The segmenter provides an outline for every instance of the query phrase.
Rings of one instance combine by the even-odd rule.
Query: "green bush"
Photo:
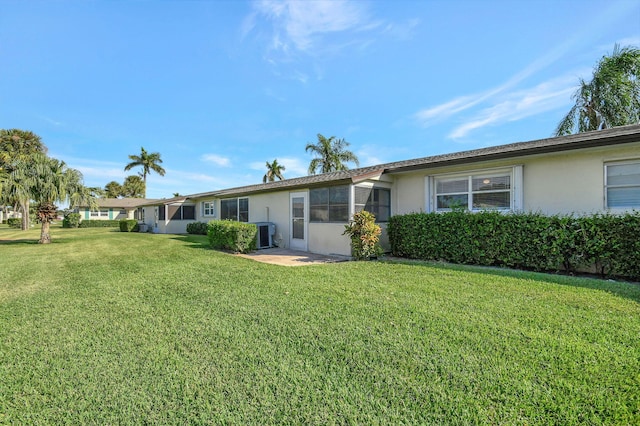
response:
[[[63,228],[78,228],[80,224],[81,220],[81,215],[78,213],[69,213],[64,216],[64,218],[62,224]]]
[[[7,221],[8,226],[12,228],[21,228],[22,224],[22,219],[20,218],[8,218]]]
[[[119,220],[82,220],[79,225],[79,228],[87,228],[106,227],[110,227],[117,228],[121,225]]]
[[[600,214],[588,216],[547,216],[537,213],[504,214],[497,212],[451,212],[442,214],[432,213],[419,213],[391,217],[387,229],[392,252],[396,256],[428,260],[440,260],[454,263],[503,266],[535,270],[594,271],[603,276],[619,276],[640,280],[640,212],[622,215]]]
[[[208,228],[208,224],[204,222],[195,222],[187,224],[186,231],[190,234],[207,235]]]
[[[379,237],[381,233],[381,227],[375,223],[375,217],[372,213],[362,210],[354,214],[352,220],[345,227],[344,235],[349,235],[351,242],[351,251],[352,257],[356,260],[367,260],[373,257],[376,257],[383,253],[379,243]]]
[[[138,221],[134,219],[124,219],[119,221],[119,227],[121,232],[138,232],[139,230]]]
[[[242,253],[247,253],[256,249],[257,241],[257,226],[253,224],[224,220],[225,221],[213,220],[208,223],[208,229],[207,233],[210,245],[213,249],[224,249]]]

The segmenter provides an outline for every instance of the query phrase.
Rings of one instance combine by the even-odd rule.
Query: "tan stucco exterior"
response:
[[[474,164],[431,168],[414,172],[393,174],[394,182],[392,192],[392,206],[393,214],[402,214],[427,211],[427,198],[426,177],[431,176],[469,172],[487,169],[499,169],[523,165],[523,187],[524,211],[539,212],[546,214],[582,214],[606,211],[604,200],[604,167],[605,163],[640,158],[640,142],[619,146],[612,146],[516,158],[504,160],[472,163]]]
[[[457,179],[465,175],[502,176],[502,172],[509,171],[511,178],[511,205],[514,210],[550,214],[586,214],[606,211],[605,196],[605,165],[612,162],[635,160],[640,161],[640,126],[625,128],[559,138],[520,143],[440,156],[428,157],[366,168],[347,172],[298,178],[287,181],[223,190],[165,202],[196,204],[196,221],[207,222],[213,219],[219,219],[221,198],[249,198],[249,222],[271,222],[276,225],[274,243],[281,248],[290,248],[291,242],[301,242],[290,239],[291,211],[291,194],[305,194],[308,200],[310,188],[351,184],[350,213],[354,212],[354,185],[373,185],[391,189],[391,215],[430,211],[434,208],[434,189],[439,178],[447,176]],[[343,235],[345,223],[310,222],[307,215],[306,242],[303,248],[312,253],[350,255],[349,237]],[[188,221],[157,220],[156,207],[146,206],[145,211],[145,222],[153,227],[154,232],[185,233]],[[203,216],[202,201],[215,201],[215,216]],[[383,222],[382,246],[388,248],[387,226]]]

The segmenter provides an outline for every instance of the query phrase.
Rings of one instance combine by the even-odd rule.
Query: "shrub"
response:
[[[393,255],[428,260],[439,260],[456,263],[505,266],[523,269],[541,270],[594,271],[603,276],[612,275],[640,280],[640,212],[622,215],[600,214],[588,216],[547,216],[537,213],[504,214],[497,212],[451,212],[442,214],[436,213],[423,213],[394,216],[390,219],[387,229]]]
[[[78,213],[67,213],[64,217],[62,224],[63,228],[78,228],[80,224],[81,219],[81,215]]]
[[[353,258],[357,260],[365,260],[382,255],[382,250],[378,243],[381,232],[380,226],[375,223],[375,216],[371,213],[363,210],[354,214],[352,220],[345,227],[344,235],[349,235],[351,242],[351,253]]]
[[[121,232],[138,232],[139,230],[138,221],[134,219],[124,219],[119,221],[119,227]]]
[[[186,231],[190,234],[207,235],[208,228],[208,224],[204,222],[195,222],[187,224]]]
[[[79,228],[85,228],[106,227],[110,227],[119,228],[120,220],[82,220],[79,225]]]
[[[7,221],[8,226],[12,228],[21,228],[22,224],[22,219],[20,218],[8,218]]]
[[[210,245],[213,249],[223,249],[230,250],[241,253],[247,253],[256,249],[257,239],[257,226],[253,224],[224,220],[225,221],[213,220],[208,223],[208,229],[207,233]]]

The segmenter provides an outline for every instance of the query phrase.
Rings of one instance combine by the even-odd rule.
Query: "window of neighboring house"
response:
[[[144,217],[144,208],[137,208],[134,213],[134,218],[137,220],[144,222],[145,218]]]
[[[317,188],[309,190],[309,201],[310,222],[347,222],[349,218],[349,185],[342,186],[336,186],[321,188]]]
[[[226,199],[220,200],[220,220],[232,220],[242,222],[248,222],[249,218],[249,198],[232,198],[230,199]]]
[[[168,215],[171,220],[195,220],[195,205],[168,205]]]
[[[354,202],[355,212],[363,210],[367,211],[375,215],[376,222],[388,222],[390,215],[390,206],[391,204],[390,189],[384,188],[378,188],[367,186],[355,186],[355,198]]]
[[[158,207],[158,220],[165,220],[165,207],[167,206],[161,205],[159,206]]]
[[[101,210],[91,211],[91,216],[94,217],[108,217],[109,213],[109,210],[107,209],[99,209]]]
[[[215,217],[215,201],[204,201],[206,202],[202,202],[202,215],[205,216]]]
[[[511,169],[483,171],[479,171],[472,174],[435,176],[431,178],[432,182],[431,186],[432,194],[429,211],[451,211],[457,209],[462,209],[471,211],[494,210],[513,210],[521,208],[521,191],[515,188],[521,188],[520,184],[513,184],[517,180],[521,180],[521,166],[517,166]]]
[[[636,208],[640,207],[640,159],[634,161],[618,162],[605,164],[605,204],[607,208]]]

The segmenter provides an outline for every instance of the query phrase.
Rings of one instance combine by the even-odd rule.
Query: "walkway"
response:
[[[333,263],[347,261],[351,258],[346,256],[332,255],[323,255],[280,248],[270,248],[258,250],[247,254],[238,254],[238,256],[254,260],[260,262],[274,264],[284,266],[302,266],[307,265]]]

